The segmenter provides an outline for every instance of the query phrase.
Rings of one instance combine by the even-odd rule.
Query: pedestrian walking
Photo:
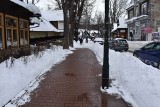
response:
[[[83,42],[82,31],[80,31],[79,35],[78,35],[81,46]]]
[[[80,38],[80,43],[82,46],[83,40],[83,38]]]

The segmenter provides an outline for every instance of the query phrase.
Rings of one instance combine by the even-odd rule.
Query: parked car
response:
[[[129,48],[127,40],[122,38],[116,38],[112,40],[109,42],[109,48],[112,49],[116,51],[128,51],[128,46]]]
[[[147,64],[151,65],[159,69],[160,69],[160,42],[152,42],[150,43],[149,43],[138,50],[135,50],[133,54],[135,56]]]
[[[104,44],[104,42],[103,38],[95,38],[94,41],[94,43],[97,42],[102,45]]]

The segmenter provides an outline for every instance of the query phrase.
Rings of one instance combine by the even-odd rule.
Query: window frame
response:
[[[136,18],[139,14],[139,7],[140,6],[136,5],[135,10]]]
[[[29,25],[28,20],[26,20],[21,18],[19,19],[19,23],[20,37],[20,47],[30,46],[29,45]],[[27,27],[24,26],[22,29],[20,24],[22,23],[20,22],[24,22],[28,25],[26,25]],[[21,44],[21,30],[23,34],[23,44]],[[25,44],[25,40],[26,36],[28,40],[27,44]],[[26,34],[27,31],[27,36]]]
[[[4,14],[2,13],[0,13],[0,15],[2,19],[2,21],[0,27],[2,30],[2,39],[1,37],[2,41],[2,47],[1,45],[0,49],[4,49],[5,48],[5,44],[4,40],[5,42],[4,37]]]
[[[129,11],[129,19],[133,18],[134,16],[134,10],[132,9],[130,10]]]
[[[147,2],[143,2],[141,5],[141,13],[142,15],[147,13]]]
[[[8,38],[7,31],[9,29],[11,29],[11,47],[14,48],[18,48],[19,46],[19,39],[18,34],[19,36],[18,31],[18,18],[10,15],[5,15],[5,19],[7,18],[8,17],[15,19],[16,19],[16,26],[6,26],[8,25],[5,26],[6,28],[5,27],[6,31],[6,42],[7,42],[7,36]],[[17,40],[15,41],[17,41],[17,45],[15,47],[14,44],[14,38],[13,31],[16,30],[16,36]],[[7,43],[6,43],[8,49],[8,47],[9,47]],[[5,24],[6,24],[6,20],[5,20]]]

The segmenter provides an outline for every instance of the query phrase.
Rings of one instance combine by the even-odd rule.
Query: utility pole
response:
[[[109,45],[108,41],[109,35],[109,0],[105,0],[105,35],[104,40],[105,38],[104,43],[104,51],[103,64],[102,79],[102,89],[106,88],[105,87],[109,88]]]

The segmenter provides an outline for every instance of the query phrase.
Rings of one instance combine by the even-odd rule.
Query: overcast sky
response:
[[[104,13],[105,11],[105,3],[103,1],[105,0],[96,0],[96,3],[94,4],[95,6],[94,5],[93,16],[92,16],[93,18],[96,12],[100,12]],[[47,10],[49,4],[50,5],[54,5],[50,2],[48,1],[52,1],[50,0],[39,0],[41,1],[37,4],[36,5],[42,10]],[[128,0],[128,4],[130,1],[132,0]],[[53,1],[55,0],[52,0]]]
[[[100,12],[98,11],[104,12],[104,3],[102,1],[104,0],[96,0],[95,7],[93,11],[95,12],[97,11]],[[46,10],[47,9],[47,5],[51,5],[50,1],[49,3],[50,0],[39,0],[41,1],[37,4],[36,4],[39,8],[40,6],[40,9]]]

